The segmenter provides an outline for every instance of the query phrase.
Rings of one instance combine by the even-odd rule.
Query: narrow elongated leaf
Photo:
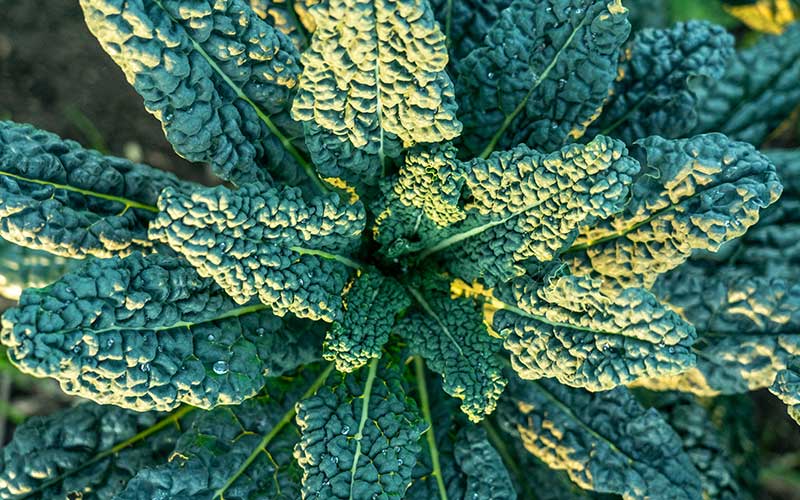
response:
[[[365,222],[365,211],[360,203],[344,206],[335,194],[305,202],[299,189],[288,187],[280,188],[259,184],[250,184],[237,190],[231,190],[223,186],[194,190],[191,195],[165,189],[158,201],[160,212],[150,228],[150,238],[166,243],[195,266],[201,276],[213,278],[238,304],[245,304],[257,297],[280,317],[289,312],[301,317],[334,321],[341,319],[341,293],[347,281],[350,267],[359,267],[338,252],[348,253],[358,246]]]
[[[496,355],[501,349],[502,342],[497,338],[490,336],[483,319],[482,305],[470,298],[451,298],[449,282],[443,278],[432,278],[423,283],[412,285],[410,291],[418,305],[418,309],[406,315],[395,328],[395,332],[405,339],[411,351],[425,359],[429,368],[443,377],[442,388],[448,394],[462,400],[461,409],[473,422],[478,422],[493,412],[507,382],[502,373],[502,366]]]
[[[696,88],[698,119],[695,133],[715,131],[726,133],[730,138],[758,145],[800,104],[800,89],[796,84],[800,76],[800,23],[796,23],[780,36],[764,36],[751,47],[737,52],[730,60],[725,73],[721,78],[705,81]]]
[[[599,114],[615,76],[619,51],[630,30],[625,9],[620,0],[515,0],[500,16],[486,36],[484,43],[463,59],[456,87],[460,118],[464,124],[463,144],[470,151],[485,158],[496,148],[505,149],[523,143],[549,152],[583,135],[587,127]]]
[[[585,228],[567,255],[576,274],[606,276],[625,286],[642,286],[648,289],[660,274],[676,267],[686,260],[693,250],[718,250],[722,244],[741,235],[758,221],[759,212],[777,200],[782,188],[772,163],[750,145],[733,141],[720,134],[706,134],[687,139],[671,140],[653,137],[637,141],[632,153],[642,165],[642,174],[631,188],[631,199],[622,213],[591,228]]]
[[[637,33],[626,48],[625,55],[619,69],[621,77],[614,85],[611,96],[593,131],[618,137],[630,144],[640,138],[656,135],[666,138],[683,137],[693,129],[697,122],[697,98],[690,85],[693,81],[699,79],[717,79],[722,76],[728,61],[734,53],[734,39],[722,27],[699,21],[691,21],[663,29],[645,29]]]
[[[688,263],[658,280],[654,288],[655,293],[682,313],[697,329],[699,354],[696,368],[678,376],[641,381],[646,387],[654,389],[676,389],[708,396],[719,394],[733,394],[767,387],[772,384],[778,372],[786,368],[792,358],[800,354],[800,284],[782,277],[754,276],[742,269],[720,268],[717,264],[695,265]]]
[[[590,390],[604,390],[629,383],[640,378],[679,373],[693,366],[696,360],[690,348],[696,337],[693,327],[657,301],[655,297],[643,289],[633,288],[613,292],[603,288],[601,281],[569,276],[546,278],[544,284],[527,277],[514,280],[494,291],[499,309],[491,316],[492,328],[505,339],[505,347],[511,354],[512,367],[522,379],[556,378],[561,383],[575,387],[584,387]]]
[[[724,4],[726,10],[751,28],[758,31],[775,34],[781,33],[786,27],[800,18],[800,4],[795,0],[758,0],[744,1],[727,0]]]
[[[178,436],[178,428],[174,425],[185,411],[169,417],[153,412],[143,413],[90,403],[85,403],[44,417],[34,416],[17,428],[11,442],[4,446],[0,463],[0,499],[52,500],[56,498],[94,500],[104,500],[114,497],[138,470],[165,461]]]
[[[316,26],[309,49],[302,56],[303,73],[292,110],[293,117],[305,123],[306,137],[317,167],[324,176],[371,184],[381,173],[384,157],[398,157],[401,148],[420,143],[433,143],[454,138],[461,132],[461,125],[455,117],[456,106],[452,83],[444,70],[448,60],[444,37],[434,18],[427,0],[411,0],[401,3],[388,0],[324,0],[310,8]]]
[[[452,74],[457,74],[461,60],[474,50],[482,45],[486,36],[502,11],[511,4],[513,0],[460,0],[456,1],[444,0],[430,0],[433,12],[445,35],[450,55],[450,63],[449,68]]]
[[[415,403],[406,397],[401,378],[401,367],[394,362],[374,359],[367,368],[350,375],[331,374],[327,384],[314,395],[298,404],[297,423],[301,430],[301,438],[295,450],[295,456],[303,471],[303,497],[319,494],[320,498],[343,499],[402,498],[411,481],[411,474],[420,451],[419,439],[425,427]]]
[[[651,398],[655,407],[681,439],[685,451],[701,476],[703,488],[703,497],[712,500],[738,500],[746,497],[736,480],[735,468],[724,441],[712,422],[709,414],[692,395],[677,393],[659,393]]]
[[[30,126],[0,120],[0,236],[9,242],[66,257],[83,258],[88,256],[107,257],[114,255],[125,255],[136,249],[147,249],[153,244],[147,240],[147,226],[157,210],[154,205],[161,190],[170,187],[180,190],[188,187],[171,174],[120,158],[104,156],[94,150],[86,150],[76,143]]]
[[[301,393],[307,387],[306,395],[315,392],[330,371],[323,371],[315,381],[310,381],[319,371],[307,368],[288,383],[275,380],[266,387],[264,394],[236,406],[221,407],[199,415],[192,424],[179,438],[168,462],[140,470],[115,500],[143,500],[180,498],[190,500],[224,499],[229,500],[271,499],[292,500],[300,497],[302,471],[293,457],[293,448],[299,437],[299,432],[293,421],[295,403],[302,398]]]
[[[177,153],[191,161],[208,162],[222,178],[238,183],[266,178],[261,166],[275,167],[271,171],[284,180],[295,183],[301,176],[290,153],[298,154],[287,138],[297,131],[287,114],[290,100],[300,74],[299,54],[286,36],[258,17],[244,0],[81,0],[87,25],[104,49],[121,68],[129,82],[143,98],[146,109],[161,121],[165,134]],[[288,128],[289,132],[280,132],[278,127]]]
[[[622,387],[606,392],[593,393],[578,389],[572,389],[550,381],[538,381],[515,385],[513,389],[513,399],[501,408],[500,417],[503,427],[522,441],[528,450],[553,468],[566,470],[574,482],[584,488],[599,492],[616,493],[627,499],[644,498],[657,498],[668,492],[670,499],[702,499],[701,479],[682,447],[681,440],[654,409],[646,410]]]
[[[327,332],[323,347],[323,358],[335,362],[337,370],[348,373],[356,370],[367,364],[371,359],[380,357],[382,348],[387,341],[395,323],[395,316],[412,303],[402,287],[396,280],[382,276],[375,270],[369,270],[359,276],[348,286],[343,299],[345,312],[341,323],[334,323]]]
[[[78,265],[81,261],[65,258],[48,253],[19,246],[0,239],[0,296],[10,300],[18,300],[24,289],[42,287],[56,280]]]
[[[256,394],[270,376],[275,376],[318,358],[321,338],[308,322],[276,317],[262,304],[239,307],[212,280],[201,278],[191,266],[183,260],[156,254],[145,257],[135,252],[130,257],[93,260],[45,289],[28,289],[21,296],[19,306],[4,313],[1,341],[9,348],[8,356],[22,371],[41,377],[53,377],[59,381],[63,390],[102,403],[109,403],[138,410],[175,408],[182,402],[205,408],[223,404],[236,404]]]

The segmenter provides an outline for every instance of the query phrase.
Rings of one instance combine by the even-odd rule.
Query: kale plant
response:
[[[635,32],[619,0],[80,0],[88,27],[143,99],[179,155],[211,167],[221,182],[209,188],[138,163],[101,154],[28,125],[0,122],[0,218],[2,290],[20,301],[3,315],[1,339],[13,364],[28,375],[55,378],[66,393],[92,400],[22,425],[1,456],[0,498],[167,499],[431,499],[592,498],[605,493],[631,498],[747,499],[752,484],[736,461],[740,439],[729,438],[738,406],[696,399],[770,387],[800,419],[800,180],[800,152],[757,150],[800,101],[800,24],[740,50],[722,27],[696,21],[649,28],[640,1]]]

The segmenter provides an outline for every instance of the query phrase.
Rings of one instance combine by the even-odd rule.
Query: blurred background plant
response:
[[[105,153],[125,157],[173,172],[183,178],[205,183],[211,183],[211,176],[177,156],[166,141],[157,121],[143,109],[140,98],[86,28],[78,2],[74,0],[0,0],[0,118],[31,124]],[[738,451],[739,475],[757,491],[761,499],[800,499],[800,429],[786,414],[785,406],[764,390],[748,395],[721,398],[708,408],[732,448]],[[786,25],[800,18],[800,0],[704,0],[624,0],[634,28],[663,27],[678,21],[702,19],[722,25],[735,35],[740,47],[750,46],[766,33],[780,33]],[[45,415],[72,403],[74,399],[63,394],[54,380],[33,378],[22,374],[9,363],[4,350],[0,354],[0,443],[7,443],[16,425],[33,415]],[[36,257],[8,255],[0,240],[0,292],[14,299],[13,275],[32,265],[49,266],[50,272],[58,272],[59,262],[43,262]],[[766,146],[784,148],[800,147],[800,110],[799,106],[772,134]],[[9,298],[0,298],[0,312],[13,303]],[[265,0],[249,0],[263,8]]]

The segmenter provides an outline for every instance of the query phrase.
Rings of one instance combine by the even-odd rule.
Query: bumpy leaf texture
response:
[[[747,498],[737,482],[732,459],[718,431],[714,426],[707,411],[697,402],[693,396],[679,393],[658,394],[654,399],[656,408],[681,439],[685,450],[701,477],[703,488],[703,498],[718,500],[735,500]]]
[[[268,376],[276,376],[318,358],[319,335],[307,321],[277,318],[262,304],[239,307],[212,280],[203,278],[184,260],[157,254],[145,257],[135,252],[130,257],[92,260],[47,288],[25,290],[18,306],[4,313],[1,341],[8,347],[8,356],[22,371],[38,376],[56,378],[67,393],[138,410],[175,408],[182,402],[205,408],[223,404],[236,404],[256,394],[264,385]]]
[[[731,268],[720,268],[718,264],[710,262],[702,264],[687,264],[659,279],[654,288],[655,293],[682,313],[697,329],[699,354],[696,368],[678,376],[644,381],[646,387],[656,389],[675,389],[694,392],[701,395],[732,394],[768,387],[774,380],[778,372],[786,368],[790,361],[800,354],[800,287],[793,278],[752,275],[746,270]]]
[[[452,74],[457,74],[461,61],[472,51],[483,44],[484,38],[499,17],[501,12],[511,4],[513,0],[461,0],[457,1],[443,0],[430,0],[432,11],[446,37],[450,56],[450,63],[449,68]]]
[[[149,249],[153,244],[147,240],[147,227],[157,211],[154,205],[161,190],[169,186],[178,190],[191,189],[171,174],[120,158],[104,156],[95,151],[84,149],[77,143],[27,125],[0,120],[0,237],[12,243],[70,258],[103,257],[127,254],[136,249]]]
[[[666,138],[682,137],[691,131],[697,122],[697,98],[691,88],[692,81],[699,79],[716,79],[722,76],[728,60],[733,54],[733,38],[723,27],[700,21],[689,21],[664,29],[645,29],[637,33],[625,49],[625,54],[618,71],[620,76],[615,83],[602,115],[592,130],[599,133],[615,135],[630,144],[640,138],[656,135]]]
[[[419,439],[426,426],[414,402],[407,398],[401,377],[401,367],[394,362],[374,359],[368,368],[349,375],[332,374],[325,385],[313,396],[301,402],[297,410],[297,423],[301,430],[301,438],[295,450],[295,456],[303,471],[303,497],[315,495],[328,499],[402,498],[411,483],[413,470],[420,448]]]
[[[751,28],[758,31],[775,34],[781,33],[788,25],[800,19],[800,4],[795,0],[726,0],[725,5],[726,10]]]
[[[625,8],[619,0],[515,0],[503,11],[486,36],[483,44],[463,59],[456,87],[460,118],[464,124],[463,144],[470,152],[487,157],[495,147],[505,149],[524,143],[531,147],[551,151],[583,135],[587,127],[599,114],[615,76],[619,51],[630,30]]]
[[[491,285],[525,273],[520,265],[523,261],[550,262],[570,246],[578,235],[580,226],[588,226],[621,211],[628,197],[630,183],[639,170],[639,164],[627,155],[627,150],[621,142],[601,135],[587,144],[568,145],[553,153],[543,154],[521,145],[510,151],[493,153],[487,160],[477,159],[461,165],[467,199],[465,206],[468,218],[454,234],[430,247],[422,255],[445,250],[441,257],[450,271],[465,280],[482,279]]]
[[[694,133],[716,131],[724,133],[733,139],[749,142],[759,146],[767,137],[800,103],[800,89],[796,84],[800,76],[800,22],[788,27],[783,35],[762,37],[753,46],[737,52],[730,60],[724,75],[720,78],[707,80],[696,86],[698,122]]]
[[[323,0],[309,8],[316,25],[309,48],[302,56],[303,72],[292,109],[292,116],[305,124],[307,144],[316,165],[324,177],[342,177],[350,181],[373,184],[382,172],[384,157],[397,157],[401,149],[419,143],[435,143],[459,136],[461,125],[455,116],[456,106],[453,86],[445,70],[448,59],[445,39],[426,0]]]
[[[179,433],[176,426],[165,426],[146,440],[140,439],[141,433],[153,429],[161,415],[153,412],[140,413],[115,407],[85,403],[57,412],[45,417],[33,416],[16,429],[13,439],[3,447],[0,465],[0,499],[26,498],[32,500],[48,500],[58,498],[78,498],[86,500],[105,500],[114,497],[137,471],[166,459]],[[129,440],[131,445],[112,452],[112,448]]]
[[[388,340],[395,323],[395,316],[411,304],[410,300],[403,288],[396,280],[382,276],[377,270],[369,270],[359,275],[347,288],[343,300],[344,312],[342,322],[333,323],[327,332],[323,346],[323,358],[334,362],[338,371],[349,373],[367,364],[370,360],[381,356],[381,350]]]
[[[586,144],[571,144],[552,154],[544,154],[521,145],[510,151],[493,153],[487,160],[477,159],[465,163],[452,160],[447,148],[431,154],[413,156],[401,171],[383,212],[377,219],[378,240],[388,246],[390,254],[421,250],[420,259],[435,254],[454,275],[470,281],[480,278],[491,285],[524,273],[521,263],[527,260],[549,262],[572,244],[582,226],[621,211],[628,195],[628,187],[639,170],[639,164],[627,155],[627,150],[620,141],[600,136]]]
[[[27,288],[35,288],[42,287],[56,280],[78,265],[80,261],[73,259],[69,259],[48,253],[19,246],[0,239],[0,296],[10,300],[18,300],[23,290]]]
[[[500,307],[491,317],[492,327],[505,341],[505,347],[511,354],[512,367],[522,379],[556,378],[560,383],[596,391],[627,384],[640,378],[676,374],[694,366],[695,358],[691,346],[696,337],[694,328],[675,313],[661,304],[653,295],[638,287],[614,291],[604,289],[600,281],[566,275],[562,277],[546,277],[544,284],[528,277],[520,278],[494,290]]]
[[[168,189],[164,190],[158,202],[160,213],[150,226],[149,237],[167,244],[196,267],[201,276],[213,278],[238,304],[246,304],[256,297],[280,316],[290,312],[300,317],[330,321],[340,321],[342,313],[342,293],[352,267],[358,266],[338,254],[351,252],[358,246],[365,222],[365,213],[362,204],[346,205],[334,194],[305,201],[299,188],[276,187],[255,183],[233,190],[222,186],[195,190],[190,194]]]
[[[291,39],[298,51],[304,50],[308,44],[308,33],[314,31],[314,23],[308,11],[309,4],[313,4],[315,0],[249,0],[249,5],[258,16],[272,25]]]
[[[784,402],[788,407],[788,414],[800,425],[800,364],[794,359],[789,366],[778,373],[774,382],[769,388],[770,391]]]
[[[553,468],[566,470],[573,481],[582,487],[593,491],[620,494],[626,499],[657,498],[667,492],[671,499],[702,499],[702,488],[700,476],[682,447],[681,440],[654,409],[645,410],[624,387],[620,387],[610,391],[595,393],[565,387],[554,382],[543,380],[513,385],[513,398],[501,407],[500,416],[502,427],[514,437],[521,440],[529,451]]]
[[[143,98],[146,109],[161,121],[165,133],[177,153],[191,161],[209,162],[218,175],[237,184],[264,178],[267,174],[260,166],[269,166],[276,175],[287,182],[296,182],[301,174],[283,143],[299,131],[288,115],[291,96],[300,75],[299,54],[288,37],[258,17],[244,0],[80,0],[87,25],[104,49],[121,68],[129,81]]]
[[[205,500],[216,498],[231,500],[272,499],[288,500],[300,498],[300,482],[302,471],[293,457],[293,448],[299,437],[299,432],[291,419],[296,401],[316,370],[306,368],[301,375],[288,382],[274,383],[267,386],[265,393],[236,406],[222,407],[200,414],[178,439],[169,461],[139,471],[115,500],[178,499]]]
[[[732,141],[721,134],[706,134],[687,139],[669,140],[654,136],[637,141],[632,154],[642,164],[642,173],[631,188],[631,198],[622,213],[591,228],[585,228],[565,257],[570,259],[574,273],[582,275],[599,275],[616,281],[623,286],[642,286],[648,289],[660,274],[675,268],[687,259],[693,250],[718,250],[723,243],[740,236],[758,221],[759,211],[777,200],[782,188],[773,164],[749,144]]]
[[[395,333],[405,339],[411,352],[422,356],[431,370],[442,375],[442,389],[450,395],[462,400],[461,409],[473,422],[478,422],[494,410],[507,382],[502,373],[502,366],[496,355],[501,349],[502,341],[490,335],[483,321],[482,305],[471,298],[451,298],[449,281],[443,278],[429,278],[426,282],[412,285],[410,292],[419,306],[401,319],[395,329]]]

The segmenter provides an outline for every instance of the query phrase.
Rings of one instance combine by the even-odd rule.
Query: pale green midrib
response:
[[[197,408],[189,406],[184,406],[157,422],[128,439],[117,444],[110,448],[100,452],[92,458],[75,468],[65,472],[58,476],[46,482],[34,489],[24,494],[12,497],[15,500],[21,500],[41,492],[54,485],[102,460],[116,454],[125,449],[141,441],[158,432],[172,423],[176,423],[183,417]]]
[[[448,500],[446,488],[444,484],[437,445],[436,446],[435,431],[430,406],[429,396],[425,379],[424,362],[420,356],[414,356],[415,372],[415,376],[419,393],[423,416],[428,426],[426,433],[426,441],[427,441],[432,464],[432,474],[436,480],[437,486],[439,492],[440,500]]]
[[[233,475],[227,480],[223,486],[216,490],[212,498],[214,500],[221,497],[247,469],[266,448],[274,437],[287,425],[296,414],[296,404],[292,404],[290,408],[267,434],[263,438]],[[334,364],[329,364],[306,391],[298,400],[298,402],[302,401],[312,396],[323,385],[334,368]]]
[[[525,107],[533,93],[543,81],[545,81],[557,63],[562,53],[572,42],[578,32],[585,24],[589,16],[588,11],[587,14],[573,31],[545,69],[537,78],[533,85],[512,112],[512,113],[506,116],[497,132],[494,134],[485,148],[478,157],[485,159],[491,154],[502,136],[513,121]]]
[[[122,197],[101,193],[72,186],[43,180],[30,178],[3,170],[4,171],[0,171],[0,176],[4,176],[25,182],[42,185],[50,186],[55,189],[59,189],[80,194],[85,196],[89,196],[109,201],[120,203],[127,207],[149,211],[155,213],[159,211],[157,207],[149,205]]]
[[[505,223],[512,219],[521,215],[530,210],[534,209],[552,198],[547,198],[526,206],[519,210],[512,213],[506,217],[476,227],[461,233],[456,234],[442,240],[432,246],[427,248],[420,253],[419,259],[422,260],[434,253],[438,252],[456,244],[478,235],[492,228]]]
[[[369,365],[368,374],[362,397],[363,400],[359,424],[358,431],[354,438],[356,441],[356,447],[350,472],[351,477],[350,484],[349,500],[354,500],[353,492],[354,492],[356,474],[358,465],[358,461],[361,455],[361,442],[363,438],[363,432],[368,418],[370,401],[372,388],[376,375],[379,358],[374,358]]]
[[[317,175],[313,167],[294,146],[288,138],[255,102],[248,96],[244,92],[219,66],[216,62],[200,45],[183,26],[180,20],[174,18],[163,5],[161,0],[153,0],[171,20],[177,25],[181,26],[186,36],[191,42],[193,47],[232,90],[236,93],[237,97],[241,99],[251,106],[258,116],[274,136],[278,138],[284,148],[298,163],[303,169],[315,186],[323,193],[329,192]]]
[[[269,306],[262,304],[254,304],[229,310],[215,317],[196,322],[190,322],[180,321],[173,324],[153,327],[142,326],[138,327],[127,327],[115,326],[99,329],[93,329],[90,327],[76,327],[72,329],[49,332],[39,332],[43,334],[54,335],[62,335],[80,331],[89,331],[95,334],[99,334],[114,331],[124,332],[125,331],[135,331],[139,332],[146,331],[158,332],[180,328],[186,328],[190,329],[196,326],[232,318],[243,316],[251,313],[269,310]]]
[[[364,269],[364,266],[348,258],[334,253],[297,246],[292,246],[288,249],[302,255],[312,255],[339,262],[351,268],[359,271]]]
[[[556,404],[559,408],[576,422],[589,433],[597,439],[605,443],[615,452],[626,458],[629,464],[633,464],[636,460],[618,448],[616,444],[592,428],[576,415],[570,406],[561,401],[558,397],[547,389],[537,381],[528,381],[528,383],[535,385],[544,396]]]
[[[436,313],[432,309],[420,292],[412,287],[407,287],[409,291],[426,313],[434,319],[454,346],[455,346],[461,357],[468,361],[461,347],[457,342],[447,327]]]

